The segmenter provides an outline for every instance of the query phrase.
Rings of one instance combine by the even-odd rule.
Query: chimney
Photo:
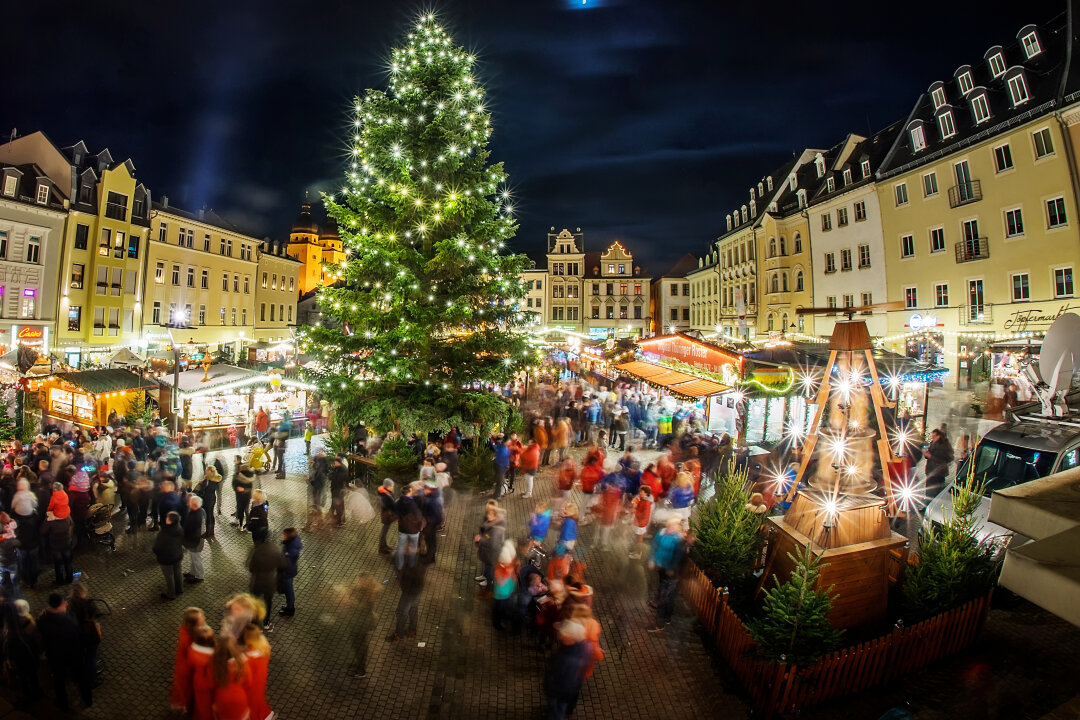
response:
[[[161,198],[161,204],[163,208],[164,209],[168,209],[169,205],[169,198],[168,196],[163,194]]]
[[[205,219],[205,215],[206,211],[205,206],[204,207],[199,209],[197,212],[197,216],[198,220],[202,221]]]

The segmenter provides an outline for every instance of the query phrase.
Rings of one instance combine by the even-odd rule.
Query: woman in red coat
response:
[[[223,635],[218,638],[211,665],[211,673],[213,684],[213,692],[212,707],[214,720],[252,720],[246,689],[249,682],[249,671],[243,655],[232,637]]]
[[[170,696],[170,705],[175,710],[186,712],[190,707],[192,692],[192,673],[188,658],[188,650],[193,640],[196,629],[206,624],[205,616],[201,608],[189,607],[184,610],[183,622],[179,629],[179,636],[175,656],[173,681]]]
[[[250,720],[265,720],[273,714],[266,702],[265,694],[271,648],[260,627],[254,623],[250,623],[244,629],[244,647],[245,663],[249,669],[248,678],[245,688],[251,713]]]
[[[195,630],[192,644],[188,648],[187,661],[191,671],[192,687],[192,711],[191,720],[213,720],[212,704],[214,687],[211,669],[215,646],[215,639],[213,629],[205,625]]]

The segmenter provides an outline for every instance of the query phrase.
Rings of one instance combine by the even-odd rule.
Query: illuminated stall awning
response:
[[[628,375],[639,378],[653,385],[662,387],[675,394],[689,398],[695,398],[704,397],[730,390],[730,387],[714,381],[704,379],[647,362],[635,361],[614,366],[617,370]]]
[[[143,378],[139,375],[123,369],[101,369],[67,373],[57,373],[51,376],[92,394],[101,394],[136,389],[150,389],[157,386],[156,382]]]

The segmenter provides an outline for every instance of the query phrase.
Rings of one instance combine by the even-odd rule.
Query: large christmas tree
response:
[[[505,249],[517,229],[502,163],[488,164],[488,143],[492,130],[484,92],[474,76],[475,58],[453,42],[431,15],[424,15],[391,57],[389,91],[370,90],[356,102],[350,137],[351,159],[341,193],[326,197],[327,213],[337,220],[347,260],[327,270],[328,283],[317,298],[325,320],[303,331],[303,350],[319,361],[318,383],[344,420],[363,420],[380,430],[425,431],[479,423],[496,424],[507,418],[507,405],[477,384],[508,381],[523,367],[536,364],[539,358],[519,329],[526,320],[519,306],[525,290],[518,276],[527,260]]]

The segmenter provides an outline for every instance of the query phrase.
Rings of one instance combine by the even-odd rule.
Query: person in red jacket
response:
[[[651,488],[643,483],[639,490],[639,494],[632,500],[634,523],[634,531],[637,538],[637,548],[630,553],[630,559],[639,559],[642,555],[641,550],[651,517],[653,504]]]
[[[655,463],[649,463],[646,467],[642,474],[641,485],[649,488],[653,499],[658,498],[663,492],[663,485],[656,471],[656,467]]]
[[[580,477],[581,488],[586,497],[584,502],[586,513],[585,523],[589,522],[592,510],[599,498],[597,487],[600,481],[605,476],[602,455],[596,454],[590,454],[586,459]]]
[[[518,459],[519,466],[526,484],[524,498],[531,498],[533,494],[534,478],[540,462],[541,453],[541,449],[538,443],[533,439],[522,451]]]
[[[271,651],[270,646],[259,626],[250,622],[244,629],[244,648],[245,664],[248,668],[247,679],[245,689],[251,714],[249,720],[265,720],[273,715],[267,704],[265,697],[269,662]]]
[[[170,705],[175,710],[185,712],[190,708],[192,693],[192,670],[188,660],[189,648],[193,641],[196,629],[205,625],[206,621],[205,615],[201,609],[194,607],[189,607],[184,610],[183,622],[179,629],[179,636],[175,656],[173,681],[170,696]]]
[[[188,648],[187,655],[187,664],[191,671],[192,693],[192,711],[191,720],[213,720],[213,712],[212,708],[214,688],[211,667],[215,646],[215,639],[213,629],[205,625],[194,630],[193,640]]]
[[[249,684],[249,670],[243,655],[232,636],[223,635],[218,638],[210,668],[213,682],[212,707],[214,720],[252,720],[245,687]]]
[[[658,458],[656,465],[656,471],[660,478],[662,486],[662,494],[667,494],[671,487],[677,472],[672,454],[670,449],[665,449]]]
[[[577,480],[578,469],[576,464],[572,458],[567,458],[560,466],[555,479],[555,486],[552,496],[553,517],[561,517],[562,510],[569,498],[570,491]]]
[[[683,471],[688,472],[691,476],[693,484],[694,497],[698,496],[700,488],[702,468],[698,455],[698,448],[694,446],[690,446],[687,459],[683,462]]]

